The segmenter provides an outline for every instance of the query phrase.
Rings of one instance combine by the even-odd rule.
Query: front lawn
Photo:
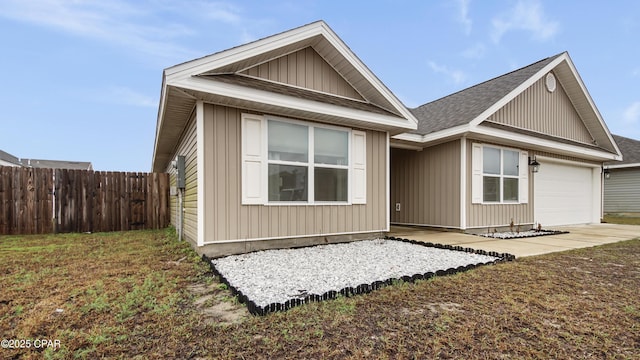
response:
[[[640,357],[640,249],[640,239],[603,246],[527,258],[412,284],[401,283],[364,295],[297,307],[289,311],[260,317],[249,316],[224,287],[211,277],[208,266],[184,243],[177,243],[172,231],[135,231],[137,232],[0,237],[0,333],[3,339],[40,339],[59,340],[61,348],[0,349],[0,358],[123,358],[194,358],[263,359],[286,358],[455,358],[478,359],[521,358],[596,358],[627,359]]]
[[[640,225],[640,213],[634,213],[632,214],[608,214],[604,215],[603,222],[608,223],[620,224],[633,225]]]

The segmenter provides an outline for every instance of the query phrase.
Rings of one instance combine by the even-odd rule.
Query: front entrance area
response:
[[[600,222],[600,168],[581,166],[577,163],[571,163],[563,161],[556,161],[549,159],[539,160],[540,164],[539,172],[534,174],[534,221],[541,224],[545,228],[549,226],[594,223]]]

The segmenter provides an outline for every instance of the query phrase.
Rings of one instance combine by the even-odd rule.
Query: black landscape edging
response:
[[[473,269],[480,266],[515,260],[516,256],[506,253],[490,252],[457,246],[447,245],[385,236],[385,240],[391,240],[400,241],[423,246],[496,257],[498,259],[484,263],[471,264],[434,272],[427,272],[423,274],[406,275],[399,278],[392,278],[382,281],[375,281],[369,284],[361,284],[355,287],[347,287],[337,291],[333,290],[328,291],[321,295],[315,294],[310,294],[303,297],[290,299],[282,303],[274,303],[264,306],[259,306],[231,284],[216,268],[212,261],[213,259],[202,254],[202,260],[208,263],[213,273],[220,278],[220,281],[226,285],[235,297],[236,295],[240,302],[246,304],[248,311],[254,315],[265,315],[272,312],[285,311],[297,306],[309,303],[335,299],[339,297],[349,297],[368,293],[394,284],[398,282],[405,282],[412,283],[419,280],[427,280],[435,277],[451,275]]]

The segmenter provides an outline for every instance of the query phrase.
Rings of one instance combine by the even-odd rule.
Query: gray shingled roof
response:
[[[617,135],[612,135],[620,150],[623,156],[623,161],[609,161],[604,164],[611,165],[638,164],[640,164],[640,141],[638,140],[632,139]]]
[[[544,59],[530,65],[460,91],[410,110],[419,121],[417,130],[411,133],[423,135],[461,125],[467,124],[493,105],[563,53]]]
[[[72,170],[93,170],[92,164],[91,162],[69,161],[54,160],[34,159],[21,159],[22,165],[26,167],[39,168],[67,169]]]
[[[5,161],[16,165],[20,165],[20,160],[16,157],[4,151],[0,150],[0,160],[4,160]]]

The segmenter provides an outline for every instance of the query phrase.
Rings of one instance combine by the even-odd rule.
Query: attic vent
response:
[[[551,92],[555,91],[556,87],[556,79],[553,73],[548,73],[545,80],[546,87],[549,92]]]

